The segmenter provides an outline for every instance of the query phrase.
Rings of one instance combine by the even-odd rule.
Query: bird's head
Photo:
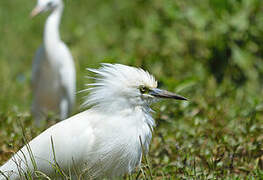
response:
[[[63,1],[61,0],[37,0],[37,4],[34,9],[33,9],[31,13],[31,17],[33,17],[41,13],[49,11],[53,11],[55,9],[59,7],[63,7]]]
[[[95,83],[90,84],[86,84],[90,87],[88,89],[90,92],[85,103],[83,103],[87,105],[106,106],[117,106],[120,108],[132,107],[141,106],[149,106],[155,99],[164,98],[174,99],[181,100],[186,100],[186,98],[182,96],[163,90],[157,88],[157,82],[154,77],[147,72],[139,68],[137,68],[119,64],[102,64],[102,67],[98,69],[87,69],[95,74],[96,72]]]

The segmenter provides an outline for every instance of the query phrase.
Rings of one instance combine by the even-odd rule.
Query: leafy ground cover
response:
[[[100,62],[120,63],[142,67],[155,75],[159,81],[159,85],[167,89],[181,94],[189,98],[189,102],[171,102],[163,101],[153,106],[155,112],[154,116],[157,124],[151,145],[150,152],[141,169],[125,179],[263,179],[263,173],[263,93],[262,89],[263,63],[263,2],[259,0],[214,0],[186,1],[136,0],[132,1],[100,0],[81,0],[75,1],[65,0],[65,10],[61,26],[62,39],[69,45],[75,59],[78,80],[77,87],[78,91],[84,89],[88,80],[83,77],[87,74],[85,67],[98,67]],[[24,127],[27,139],[31,139],[56,121],[53,117],[49,117],[50,122],[40,128],[33,127],[32,118],[30,114],[30,108],[32,96],[30,86],[32,58],[36,49],[41,44],[44,21],[47,15],[43,15],[33,19],[29,19],[29,14],[36,1],[14,0],[0,1],[0,163],[4,162],[23,145],[22,128]],[[82,111],[79,107],[85,94],[78,93],[75,113]]]

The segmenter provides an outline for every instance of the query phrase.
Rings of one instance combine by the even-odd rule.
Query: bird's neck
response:
[[[49,16],[46,21],[44,32],[44,45],[47,50],[50,48],[54,50],[54,48],[52,48],[57,46],[55,45],[61,41],[59,31],[59,27],[62,14],[63,10],[63,4],[62,4],[57,7],[56,8]]]
[[[116,115],[128,116],[132,116],[136,117],[137,120],[148,125],[151,129],[155,126],[155,122],[153,118],[152,119],[152,114],[153,110],[147,105],[132,105],[128,103],[120,101],[113,101],[109,102],[104,102],[103,105],[99,104],[99,105],[92,107],[99,112],[103,112],[110,115],[116,113]]]

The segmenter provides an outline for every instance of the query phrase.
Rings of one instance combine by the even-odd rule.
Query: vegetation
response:
[[[188,102],[171,102],[164,101],[154,105],[156,125],[148,159],[140,171],[127,178],[154,179],[263,179],[263,88],[263,0],[191,0],[185,1],[165,0],[137,0],[127,1],[105,0],[80,0],[76,1],[65,0],[66,6],[61,27],[62,38],[69,46],[74,56],[77,70],[78,90],[85,89],[84,85],[88,80],[83,77],[87,74],[85,67],[98,67],[100,62],[120,63],[142,67],[156,76],[160,85],[171,91],[179,93],[189,98]],[[32,97],[30,87],[32,56],[42,41],[42,32],[46,14],[33,19],[29,19],[29,14],[36,2],[21,0],[1,0],[0,5],[0,140],[0,162],[2,163],[23,145],[21,125],[25,128],[27,138],[30,139],[57,121],[50,116],[51,123],[41,128],[33,127],[30,107]],[[82,111],[79,107],[85,94],[81,93],[77,95],[77,105],[75,113]]]

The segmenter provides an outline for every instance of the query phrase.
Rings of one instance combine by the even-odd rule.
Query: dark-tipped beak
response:
[[[180,100],[186,100],[188,99],[184,97],[168,91],[159,89],[157,88],[153,88],[155,89],[151,89],[149,93],[150,95],[160,98],[168,98]]]

